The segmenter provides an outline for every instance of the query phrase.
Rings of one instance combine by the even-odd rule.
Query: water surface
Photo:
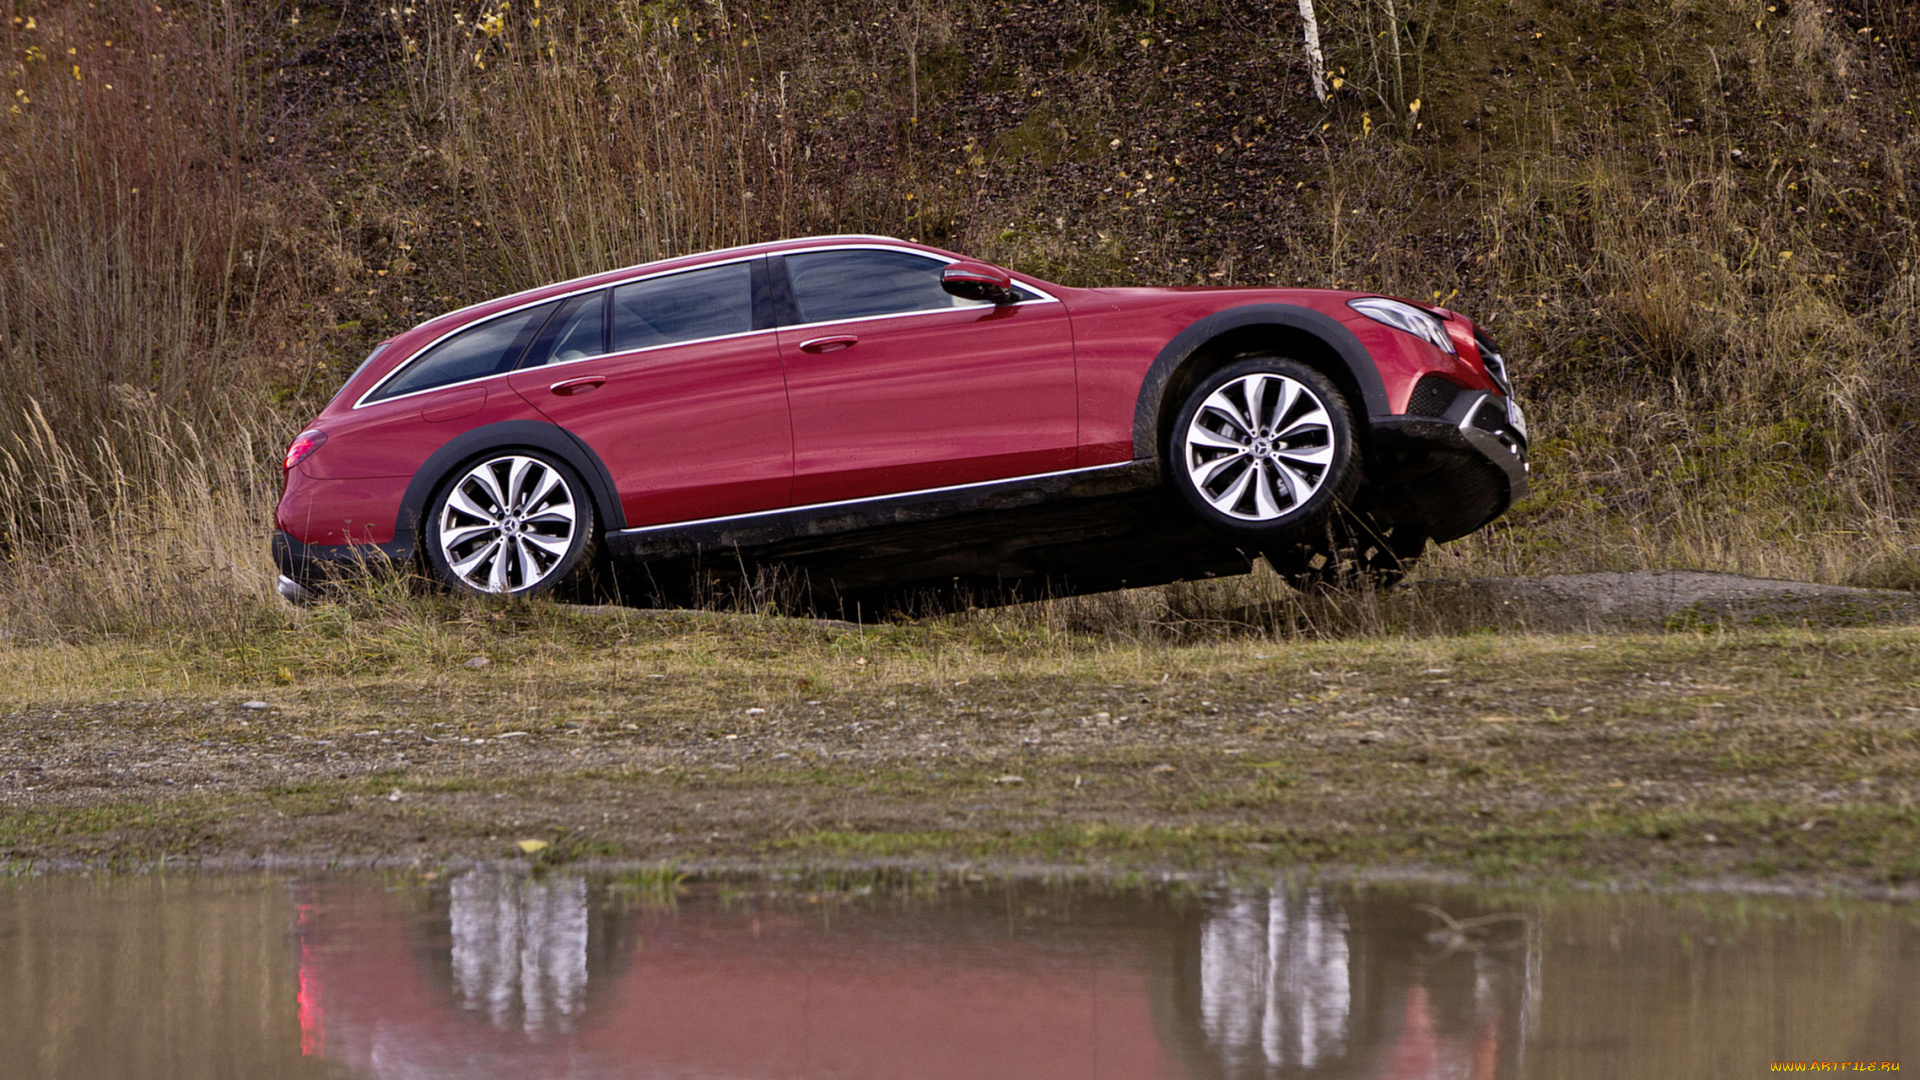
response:
[[[1734,1077],[1767,1072],[1773,1060],[1900,1061],[1905,1043],[1920,1038],[1919,933],[1907,907],[1718,897],[1534,896],[1407,888],[1139,889],[927,878],[752,880],[662,891],[657,880],[475,871],[432,882],[364,877],[56,877],[18,881],[0,889],[0,1069],[7,1077],[732,1078],[1273,1078]]]

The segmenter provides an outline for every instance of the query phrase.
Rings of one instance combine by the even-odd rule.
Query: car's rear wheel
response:
[[[573,468],[537,450],[495,451],[456,470],[434,498],[427,524],[426,555],[436,577],[454,589],[479,594],[526,595],[545,592],[571,579],[587,562],[594,535],[595,516],[591,496]]]
[[[1275,356],[1243,358],[1208,375],[1189,391],[1170,431],[1168,457],[1171,484],[1193,511],[1213,529],[1256,545],[1311,539],[1356,492],[1361,474],[1353,422],[1345,399],[1325,375],[1297,361]]]

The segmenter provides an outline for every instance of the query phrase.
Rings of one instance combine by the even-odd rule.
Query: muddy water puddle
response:
[[[1912,908],[1854,903],[1691,896],[1494,894],[1412,887],[1153,888],[904,877],[697,882],[676,888],[659,876],[528,875],[481,868],[444,878],[146,876],[29,878],[0,886],[0,1067],[6,1077],[733,1078],[1258,1078],[1735,1077],[1770,1072],[1774,1061],[1895,1062],[1920,1038],[1920,932]]]

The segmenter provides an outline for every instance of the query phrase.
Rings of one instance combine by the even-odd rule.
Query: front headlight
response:
[[[1450,354],[1456,354],[1457,350],[1441,321],[1436,316],[1404,302],[1385,298],[1374,297],[1351,300],[1349,306],[1369,318],[1421,338]]]

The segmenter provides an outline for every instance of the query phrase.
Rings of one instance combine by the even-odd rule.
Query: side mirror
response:
[[[947,293],[969,300],[989,302],[996,305],[1012,304],[1019,299],[1012,280],[1004,271],[984,263],[964,261],[949,265],[942,274],[942,287]]]

